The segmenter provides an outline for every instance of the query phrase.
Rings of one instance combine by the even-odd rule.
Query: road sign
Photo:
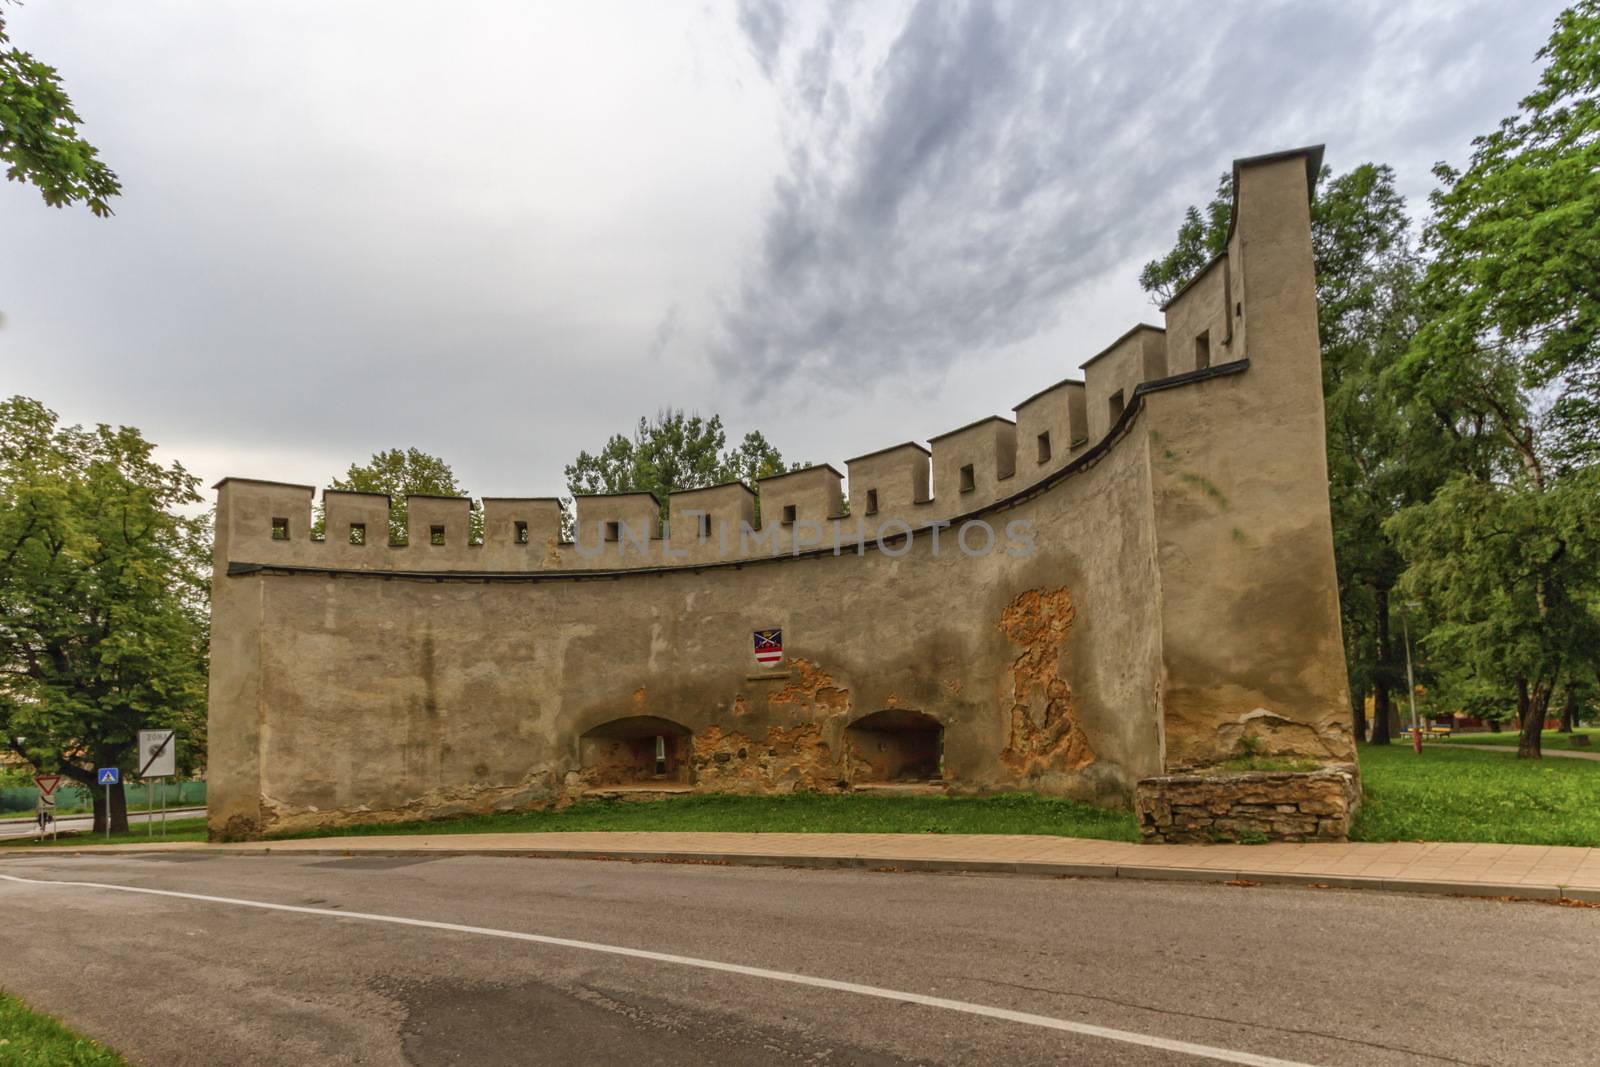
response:
[[[53,796],[47,795],[41,795],[38,802],[40,810],[50,810],[55,808],[57,801]]]
[[[97,769],[97,784],[108,786],[120,784],[120,773],[118,768],[114,767],[103,767]]]
[[[176,774],[175,751],[175,731],[168,729],[142,730],[138,732],[139,769],[138,776],[142,778],[169,777]]]
[[[34,776],[34,782],[44,797],[51,797],[63,779],[60,775],[47,774],[42,774]]]

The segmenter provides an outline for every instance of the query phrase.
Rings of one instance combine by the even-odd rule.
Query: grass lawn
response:
[[[135,824],[126,834],[112,834],[109,841],[104,834],[87,831],[62,832],[54,842],[46,838],[44,846],[75,847],[97,844],[140,844],[163,841],[159,822],[152,837],[144,824]],[[206,820],[202,817],[168,818],[165,841],[206,841]],[[36,835],[0,838],[0,848],[37,845],[39,841]],[[0,1058],[0,1067],[6,1062]]]
[[[569,831],[659,831],[1043,834],[1132,841],[1139,840],[1132,812],[1104,809],[1064,799],[1016,793],[984,797],[936,796],[908,797],[797,793],[778,796],[744,796],[728,794],[694,794],[647,802],[585,801],[559,811],[526,812],[396,824],[380,824],[289,834],[285,837],[365,835]]]
[[[536,811],[390,824],[375,824],[287,834],[283,837],[571,831],[673,831],[1041,834],[1130,841],[1139,840],[1132,812],[1102,809],[1064,799],[1017,794],[982,797],[946,796],[884,796],[799,793],[781,796],[694,794],[648,802],[584,801],[560,811]],[[1366,797],[1352,836],[1361,841],[1420,840],[1600,846],[1600,762],[1559,759],[1524,761],[1507,754],[1428,745],[1419,758],[1406,743],[1360,747]],[[170,819],[167,841],[204,840],[203,818]],[[59,845],[77,847],[105,842],[101,834],[62,835]],[[143,843],[151,839],[139,825],[128,834],[112,836],[112,843]],[[0,847],[28,845],[32,838],[8,840]]]
[[[121,1056],[90,1039],[70,1030],[52,1018],[31,1011],[19,1000],[0,991],[0,1067],[60,1067],[67,1064],[76,1067],[126,1067],[126,1062]]]
[[[1548,730],[1541,733],[1541,745],[1542,749],[1555,749],[1600,752],[1600,728],[1584,728],[1573,731],[1577,735],[1590,737],[1590,748],[1584,748],[1571,744],[1570,735]],[[1437,742],[1425,741],[1425,746],[1435,743],[1450,744],[1468,744],[1517,746],[1520,736],[1514,731],[1493,733],[1458,733]]]
[[[1455,749],[1442,745],[1427,745],[1419,758],[1408,744],[1397,742],[1388,746],[1361,745],[1360,759],[1366,796],[1351,839],[1367,841],[1418,840],[1600,846],[1600,762],[1564,759],[1518,760],[1512,754]]]

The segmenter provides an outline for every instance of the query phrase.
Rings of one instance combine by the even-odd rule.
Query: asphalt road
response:
[[[0,858],[0,986],[146,1064],[998,1064],[1198,1064],[1209,1062],[1350,1064],[1594,1064],[1600,1056],[1591,1015],[1600,998],[1600,910],[1315,889],[501,858],[168,855]],[[101,883],[101,887],[40,884],[39,879]]]
[[[36,824],[33,817],[19,818],[9,818],[0,821],[0,838],[30,836],[36,834]],[[56,819],[57,833],[91,829],[93,824],[93,815],[87,813],[76,815],[63,815]],[[191,817],[205,814],[205,807],[168,809],[166,816],[168,820]],[[141,825],[153,818],[157,822],[156,835],[159,840],[161,815],[158,811],[152,815],[141,813],[129,813],[129,825]]]

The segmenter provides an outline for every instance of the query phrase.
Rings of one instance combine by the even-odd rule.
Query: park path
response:
[[[1584,760],[1600,760],[1600,752],[1591,752],[1543,748],[1542,754],[1549,757],[1568,758]],[[1515,753],[1519,750],[1514,746],[1471,744],[1452,742],[1447,747],[1487,751]]]
[[[361,836],[216,844],[193,842],[50,848],[53,854],[93,855],[168,851],[289,855],[317,854],[387,856],[488,856],[974,872],[1081,877],[1290,884],[1338,888],[1600,902],[1600,848],[1472,843],[1414,842],[1273,843],[1258,845],[1143,845],[1130,842],[1030,835],[635,832],[617,831]],[[39,847],[14,847],[0,850],[0,871],[6,858],[39,857]]]

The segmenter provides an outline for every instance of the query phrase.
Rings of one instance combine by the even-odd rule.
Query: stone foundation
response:
[[[1258,842],[1263,841],[1342,841],[1348,838],[1351,821],[1360,804],[1359,772],[1354,764],[1333,764],[1314,771],[1200,772],[1143,779],[1136,784],[1135,805],[1143,840],[1152,843]]]

